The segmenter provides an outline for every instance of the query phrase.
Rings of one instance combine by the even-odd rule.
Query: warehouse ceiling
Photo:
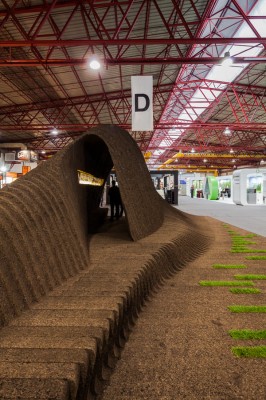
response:
[[[115,124],[127,129],[137,142],[146,160],[149,169],[177,168],[195,171],[217,169],[221,171],[246,166],[262,166],[266,159],[266,0],[171,0],[122,1],[93,0],[0,0],[0,143],[23,143],[40,153],[53,154],[90,128],[98,124]],[[153,75],[153,90],[154,130],[149,132],[131,132],[131,75]],[[89,63],[92,58],[96,58],[102,66],[99,70],[90,69]]]

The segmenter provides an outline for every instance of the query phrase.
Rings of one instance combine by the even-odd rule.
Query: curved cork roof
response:
[[[99,206],[103,187],[91,187],[79,184],[77,170],[87,171],[98,177],[106,179],[114,164],[118,179],[130,234],[134,241],[149,235],[160,227],[163,221],[163,201],[154,188],[142,155],[135,142],[127,132],[114,126],[106,125],[91,129],[89,132],[67,147],[50,160],[41,164],[35,169],[0,192],[0,238],[1,246],[0,255],[2,291],[0,301],[2,305],[1,325],[5,325],[10,319],[19,314],[23,309],[63,281],[88,265],[88,230],[93,217]]]

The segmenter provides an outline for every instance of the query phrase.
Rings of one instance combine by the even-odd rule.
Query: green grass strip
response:
[[[231,252],[236,253],[266,253],[266,250],[258,249],[246,249],[238,248],[240,249],[232,250],[231,251]]]
[[[257,237],[259,235],[255,234],[248,234],[244,235],[236,234],[236,232],[231,231],[231,233],[235,233],[234,238],[244,239],[249,238]]]
[[[255,234],[249,234],[241,236],[244,238],[249,238],[256,237],[259,235]]]
[[[247,247],[243,246],[242,247],[240,246],[233,246],[231,249],[232,252],[249,252]]]
[[[244,248],[242,247],[247,247],[246,244],[240,243],[234,243],[233,242],[232,247],[237,247],[235,248],[239,247]]]
[[[243,280],[266,280],[266,275],[247,274],[243,275],[234,275],[235,280],[236,279]]]
[[[245,347],[233,347],[232,350],[233,354],[239,357],[260,358],[266,358],[266,346],[256,346],[252,347],[247,346]]]
[[[251,281],[201,281],[198,283],[202,286],[239,286],[254,286],[254,283]]]
[[[246,259],[251,260],[266,260],[266,256],[250,256],[246,257]]]
[[[233,238],[232,236],[232,241],[246,241],[252,239],[250,237],[246,238],[248,237],[238,236],[234,236]]]
[[[256,339],[260,340],[262,339],[266,339],[266,330],[254,330],[244,329],[242,330],[230,330],[229,333],[232,338],[237,339],[246,339],[244,340]]]
[[[244,247],[251,243],[252,244],[254,243],[252,242],[245,242],[247,243],[241,242],[234,242],[232,245],[232,247]]]
[[[256,294],[261,293],[261,290],[260,290],[256,288],[233,288],[229,290],[231,291],[229,292],[236,294]]]
[[[243,240],[244,241],[240,240],[242,241],[238,240],[233,240],[233,245],[250,245],[257,244],[257,243],[253,241],[249,241]]]
[[[238,305],[234,305],[232,306],[228,306],[228,308],[231,312],[238,313],[266,313],[266,306],[246,306]]]
[[[240,269],[247,268],[246,265],[228,264],[214,264],[212,267],[216,269]]]

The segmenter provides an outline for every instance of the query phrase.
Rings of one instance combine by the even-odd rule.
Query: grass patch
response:
[[[242,330],[230,330],[229,333],[232,338],[237,339],[247,339],[245,340],[256,339],[260,340],[262,339],[266,339],[266,330],[252,330],[244,329]]]
[[[246,259],[251,260],[266,260],[266,256],[250,256],[246,257]]]
[[[256,294],[261,293],[261,290],[256,288],[234,288],[230,289],[230,292],[236,294]]]
[[[232,350],[233,354],[239,357],[259,358],[266,358],[266,346],[258,346],[250,347],[252,346],[247,346],[245,347],[233,347]]]
[[[231,252],[236,253],[266,253],[266,250],[258,249],[251,249],[245,248],[247,249],[243,248],[244,249],[240,248],[239,249],[235,249],[231,250]]]
[[[214,264],[212,267],[216,269],[240,269],[247,268],[246,265],[228,264]]]
[[[266,275],[247,274],[243,275],[234,275],[235,280],[236,279],[243,280],[266,280]]]
[[[236,232],[232,231],[229,232],[234,233],[235,233],[235,235],[234,237],[236,238],[243,239],[256,237],[259,235],[251,233],[249,234],[244,235],[238,234]]]
[[[233,243],[232,246],[233,247],[246,247],[247,245],[241,242],[242,243],[238,242],[237,243]]]
[[[256,242],[252,241],[241,240],[241,241],[239,240],[235,241],[234,239],[233,241],[233,245],[250,245],[257,244]]]
[[[232,306],[228,306],[228,308],[231,312],[238,313],[266,313],[266,306],[261,306],[263,305],[257,306],[246,306],[238,305],[234,305]]]
[[[198,283],[202,286],[254,286],[254,283],[251,281],[214,281],[201,281]]]
[[[259,235],[255,234],[250,233],[252,234],[243,235],[242,237],[245,238],[249,238],[256,237]]]

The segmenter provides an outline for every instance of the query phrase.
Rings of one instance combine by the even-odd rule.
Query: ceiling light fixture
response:
[[[98,61],[96,57],[94,57],[90,59],[89,62],[89,67],[94,70],[99,70],[101,67],[101,65],[99,61]]]
[[[231,131],[229,127],[226,127],[223,133],[226,135],[231,135]]]
[[[235,152],[234,151],[233,149],[230,149],[230,152],[231,154]]]
[[[51,133],[55,135],[59,134],[58,133],[58,132],[57,128],[53,128],[52,132]]]
[[[195,153],[195,151],[193,147],[191,150],[191,153]]]
[[[203,159],[203,161],[205,164],[208,160],[207,159]]]
[[[222,66],[225,67],[231,66],[233,64],[233,60],[231,56],[230,57],[230,52],[228,51],[229,52],[225,52],[223,61],[222,62]]]

